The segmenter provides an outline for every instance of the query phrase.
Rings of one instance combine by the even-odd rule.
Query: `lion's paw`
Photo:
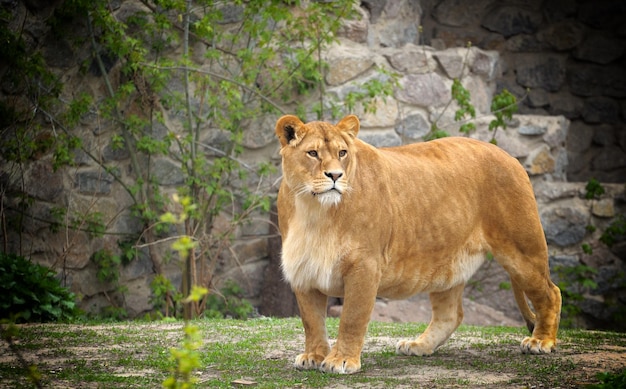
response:
[[[361,367],[360,357],[350,358],[351,357],[346,357],[332,353],[334,354],[329,356],[320,364],[320,370],[326,373],[347,374],[351,374],[355,373],[359,371]]]
[[[556,341],[549,339],[540,339],[532,337],[525,337],[522,341],[520,346],[522,353],[539,354],[549,354],[554,350],[556,346]]]
[[[324,359],[323,355],[312,353],[304,353],[297,356],[294,362],[295,369],[303,370],[318,369],[320,365]]]
[[[399,341],[396,346],[396,353],[400,355],[417,356],[424,356],[433,354],[434,350],[432,347],[422,342],[416,341],[405,341]]]

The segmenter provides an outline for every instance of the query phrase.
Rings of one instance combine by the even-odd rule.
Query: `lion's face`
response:
[[[359,127],[358,119],[354,116],[347,116],[335,126],[321,122],[313,122],[305,124],[294,116],[288,115],[280,118],[275,129],[282,147],[280,152],[283,158],[283,178],[298,197],[308,199],[315,199],[324,206],[333,206],[338,204],[346,192],[351,189],[348,180],[353,160],[353,142]]]

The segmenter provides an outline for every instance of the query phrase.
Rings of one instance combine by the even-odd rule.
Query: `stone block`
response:
[[[112,175],[100,169],[97,170],[93,170],[81,171],[75,174],[76,183],[76,187],[79,193],[87,195],[105,195],[111,193],[111,184],[115,181]]]
[[[41,160],[32,163],[25,175],[25,189],[28,195],[40,200],[51,202],[58,198],[64,192],[64,182],[62,172],[61,170],[53,171],[52,165],[50,161]]]
[[[545,207],[540,216],[548,244],[553,244],[560,247],[564,247],[581,243],[586,234],[586,227],[589,223],[590,216],[587,208],[582,205],[570,201],[568,204]]]
[[[446,104],[451,98],[451,93],[450,89],[446,84],[441,76],[435,73],[430,73],[426,74],[410,74],[403,77],[399,80],[399,86],[395,92],[395,97],[400,101],[417,106],[424,107],[438,106]]]
[[[606,147],[603,147],[601,151],[593,158],[592,163],[592,169],[600,171],[610,171],[614,169],[622,168],[626,166],[626,153],[620,148],[616,146],[610,146]]]
[[[572,94],[580,96],[604,96],[620,98],[626,97],[626,74],[622,66],[614,65],[605,66],[579,63],[575,63],[568,67],[567,71],[568,77],[567,82],[570,88]]]
[[[592,215],[605,218],[610,218],[615,216],[614,198],[604,198],[606,199],[592,200]]]
[[[386,50],[383,54],[393,68],[399,72],[408,73],[426,73],[434,71],[436,68],[436,62],[431,53],[432,49],[424,46],[418,46],[409,43],[399,49]]]
[[[393,130],[366,130],[358,132],[358,138],[369,144],[370,144],[376,147],[390,147],[402,145],[402,141],[398,134]]]
[[[497,4],[483,18],[481,25],[487,29],[498,33],[502,35],[506,38],[520,34],[532,34],[536,32],[542,20],[542,16],[540,12],[512,5],[501,4]]]
[[[516,80],[520,85],[530,88],[542,88],[550,92],[557,92],[565,82],[566,70],[565,66],[566,56],[551,54],[534,54],[523,56],[523,60],[518,61],[516,68]]]
[[[620,58],[624,52],[624,43],[621,39],[614,38],[605,33],[599,32],[592,32],[587,35],[583,41],[573,52],[573,57],[585,61],[601,64],[608,64]]]
[[[551,154],[550,149],[547,145],[543,144],[542,145],[531,151],[527,158],[524,164],[527,171],[530,175],[534,175],[550,173],[554,172],[556,165],[556,161],[553,155]]]
[[[328,70],[325,76],[325,80],[329,85],[334,86],[343,84],[350,80],[354,79],[361,75],[374,66],[374,58],[369,50],[364,50],[359,46],[340,43],[330,47],[326,54],[328,65]]]
[[[595,96],[585,99],[582,114],[584,121],[588,123],[617,123],[620,119],[620,107],[618,102],[612,98],[600,96]]]
[[[443,51],[434,52],[433,56],[438,62],[448,76],[448,77],[453,79],[462,77],[464,68],[464,61],[465,57],[464,52],[465,51],[456,48],[452,49],[448,49]]]
[[[546,28],[540,31],[537,35],[539,41],[547,43],[549,46],[558,51],[565,51],[573,49],[582,42],[585,30],[582,24],[572,19],[567,19],[556,22],[550,25]]]
[[[359,117],[362,128],[383,127],[390,127],[395,125],[398,114],[398,102],[394,99],[389,97],[385,99],[381,98],[375,98],[370,100],[367,112],[365,108],[362,104],[358,104],[355,108],[354,113]]]
[[[425,115],[419,112],[415,112],[408,115],[406,117],[399,121],[395,129],[398,134],[411,140],[415,141],[423,138],[430,130],[430,124],[427,119]]]
[[[184,177],[180,165],[170,160],[163,157],[164,158],[158,158],[154,160],[153,173],[154,171],[155,180],[162,185],[169,186],[173,186],[182,185],[184,182]]]

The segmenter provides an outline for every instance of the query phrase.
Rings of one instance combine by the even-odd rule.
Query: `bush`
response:
[[[75,295],[61,285],[59,280],[55,278],[55,272],[49,268],[32,262],[19,255],[0,253],[0,319],[6,319],[17,322],[40,322],[65,321],[77,318],[80,312],[76,306]]]

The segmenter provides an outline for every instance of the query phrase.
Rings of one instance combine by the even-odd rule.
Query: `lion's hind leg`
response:
[[[432,317],[429,326],[417,339],[401,341],[396,345],[396,353],[403,355],[430,355],[451,336],[461,323],[463,319],[462,296],[465,285],[464,283],[443,292],[436,292],[430,293],[430,299],[432,306]]]
[[[527,259],[524,266],[518,266],[513,270],[507,268],[510,275],[517,303],[531,333],[530,337],[524,338],[521,343],[521,351],[525,353],[538,354],[550,353],[556,347],[561,308],[561,293],[559,288],[550,280],[547,262],[544,266]],[[532,303],[535,313],[533,314],[528,305],[526,298]]]
[[[535,310],[536,318],[531,336],[523,339],[521,343],[521,351],[525,353],[538,354],[551,353],[556,346],[557,342],[557,334],[559,325],[561,308],[561,293],[558,287],[551,282],[549,278],[543,278],[533,286],[524,288],[524,293],[532,303]]]

